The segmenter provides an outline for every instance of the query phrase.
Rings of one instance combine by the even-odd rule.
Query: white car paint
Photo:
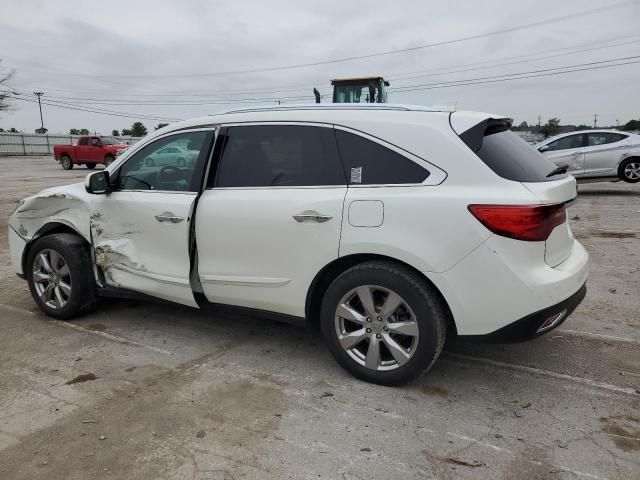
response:
[[[569,165],[568,171],[577,178],[587,179],[604,178],[619,179],[619,166],[622,161],[628,158],[637,158],[640,163],[640,135],[614,130],[595,129],[591,130],[576,131],[551,137],[539,143],[535,146],[544,156],[559,166]],[[560,141],[570,143],[574,140],[575,145],[570,148],[553,149],[554,145],[560,145]],[[619,140],[606,143],[606,139],[612,139],[611,135]],[[570,145],[562,145],[565,148]]]
[[[323,105],[319,106],[245,109],[177,123],[149,135],[117,158],[106,170],[114,173],[141,149],[164,137],[188,129],[219,131],[219,127],[236,124],[288,123],[345,129],[384,145],[429,170],[430,174],[421,184],[293,187],[207,188],[201,194],[194,214],[196,194],[158,191],[118,191],[105,195],[88,194],[82,184],[48,190],[25,200],[10,218],[10,245],[15,271],[23,274],[22,260],[25,246],[53,222],[65,224],[91,243],[98,272],[96,281],[196,307],[190,257],[189,231],[193,221],[198,254],[196,284],[209,301],[304,317],[308,292],[316,275],[330,262],[349,255],[373,254],[388,257],[412,266],[435,285],[451,310],[458,334],[485,335],[532,313],[565,300],[580,289],[586,279],[588,254],[572,235],[567,222],[557,226],[547,241],[525,242],[494,235],[466,210],[469,204],[537,205],[567,202],[575,197],[576,185],[572,176],[549,182],[526,183],[500,178],[456,135],[486,118],[504,118],[475,112],[441,112],[422,107],[383,105]],[[325,219],[320,222],[293,219],[298,214],[318,214]],[[175,223],[154,220],[165,214],[184,219]]]

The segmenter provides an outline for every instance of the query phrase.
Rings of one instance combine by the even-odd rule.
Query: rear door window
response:
[[[429,171],[406,157],[380,144],[356,134],[336,129],[335,132],[341,157],[345,167],[347,178],[350,184],[374,185],[395,184],[415,184],[422,183],[429,175]]]
[[[617,142],[627,137],[622,134],[610,133],[604,132],[602,133],[588,133],[588,146],[597,146]]]
[[[533,147],[508,129],[506,125],[495,125],[486,127],[479,148],[475,152],[480,159],[499,176],[506,179],[521,182],[530,182],[553,181],[563,178],[566,174],[558,174],[548,177],[557,167]],[[460,136],[467,145],[476,145],[480,142],[465,136],[466,132]]]
[[[216,187],[247,187],[320,186],[345,185],[346,181],[331,128],[323,127],[295,125],[256,125],[254,126],[234,126],[226,128],[226,136],[217,176]]]

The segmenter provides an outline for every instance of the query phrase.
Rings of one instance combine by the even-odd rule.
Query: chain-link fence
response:
[[[53,145],[75,145],[80,135],[49,135],[21,133],[14,133],[0,132],[0,156],[29,155],[53,155]],[[141,137],[120,136],[116,137],[126,144],[132,144],[138,141]]]

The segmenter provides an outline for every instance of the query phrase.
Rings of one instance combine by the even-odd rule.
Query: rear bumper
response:
[[[582,301],[586,294],[586,282],[579,290],[568,298],[556,304],[526,316],[500,329],[488,334],[482,335],[474,335],[460,336],[466,340],[475,341],[482,343],[515,343],[529,340],[545,334],[562,324]],[[547,328],[540,330],[544,323],[548,320],[558,318]]]
[[[580,291],[586,282],[588,273],[588,254],[582,245],[574,240],[569,255],[561,264],[551,267],[544,262],[545,242],[519,242],[494,235],[450,270],[439,274],[425,272],[442,294],[449,305],[458,334],[462,336],[487,336],[508,327],[518,320],[530,317],[533,312],[543,312],[552,307],[560,304]]]

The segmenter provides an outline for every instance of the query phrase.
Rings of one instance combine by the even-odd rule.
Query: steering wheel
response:
[[[158,182],[167,181],[175,181],[187,178],[185,172],[181,168],[174,165],[166,165],[161,168],[158,173]],[[169,177],[165,178],[162,177]]]

